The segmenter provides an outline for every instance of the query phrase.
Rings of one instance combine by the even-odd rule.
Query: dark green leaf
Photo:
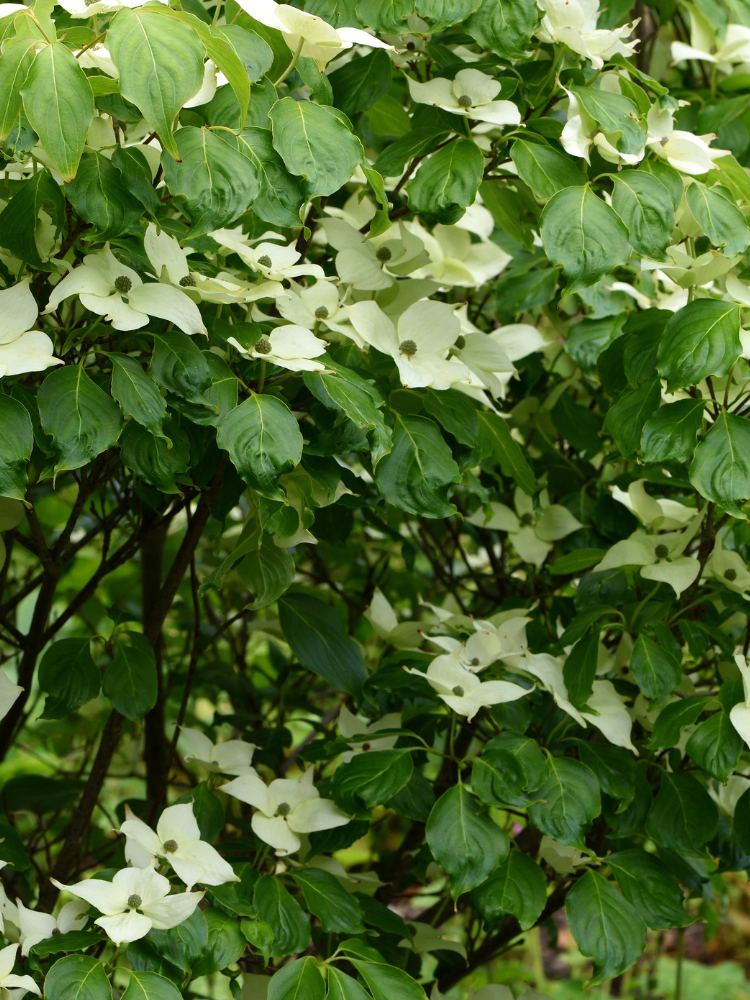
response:
[[[481,884],[509,850],[509,840],[505,833],[482,811],[463,785],[459,784],[445,792],[433,807],[426,825],[426,839],[432,855],[451,877],[451,889],[453,896],[457,897]]]
[[[478,146],[469,139],[457,139],[424,160],[415,175],[406,187],[410,205],[414,211],[444,224],[453,224],[461,218],[466,208],[474,202],[483,175],[484,157]]]
[[[633,964],[640,955],[644,947],[646,926],[636,909],[601,876],[589,870],[574,886],[567,896],[565,908],[570,928],[581,952],[595,960],[595,982],[611,978],[621,974]]]
[[[675,389],[692,385],[710,375],[723,375],[728,373],[741,354],[739,308],[734,304],[718,300],[700,299],[690,303],[673,315],[668,322],[660,339],[658,351],[658,371],[666,378],[668,388]]]
[[[535,861],[520,851],[513,849],[490,877],[474,892],[473,897],[479,910],[487,921],[496,921],[501,917],[509,914],[516,917],[522,929],[527,929],[536,923],[545,905],[547,893],[547,883],[543,871]]]
[[[287,594],[279,601],[279,618],[283,634],[301,663],[339,689],[353,694],[358,692],[367,677],[367,672],[360,648],[345,632],[339,617],[333,609],[316,598],[303,594]]]

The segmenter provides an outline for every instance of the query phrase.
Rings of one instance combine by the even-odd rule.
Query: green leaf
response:
[[[371,995],[365,991],[358,981],[339,970],[331,964],[327,970],[327,987],[326,1000],[371,1000]]]
[[[205,402],[204,392],[211,384],[211,371],[208,361],[190,336],[177,331],[154,336],[154,350],[149,369],[149,373],[159,386],[176,395],[192,402]]]
[[[253,212],[264,221],[274,225],[289,227],[299,225],[301,207],[306,198],[302,182],[296,177],[290,175],[273,146],[271,132],[265,128],[250,127],[243,130],[237,138],[238,149],[253,166],[259,185],[259,192],[252,206]]]
[[[528,811],[529,819],[538,829],[564,844],[582,845],[584,832],[601,810],[599,786],[595,774],[587,767],[574,759],[549,757],[547,765],[547,777],[537,792],[535,798]]]
[[[533,0],[482,0],[478,10],[469,19],[465,27],[466,32],[483,47],[506,59],[518,58],[523,55],[539,20],[539,10]]]
[[[83,951],[101,944],[101,937],[95,933],[84,931],[72,931],[58,934],[33,945],[30,950],[31,957],[37,959],[43,959],[59,954]]]
[[[591,281],[627,261],[630,255],[627,231],[619,217],[610,206],[596,196],[589,185],[566,187],[554,195],[545,207],[541,219],[541,235],[545,253],[553,263],[561,265],[568,279]]]
[[[693,454],[697,437],[703,423],[704,405],[703,399],[682,399],[662,406],[644,424],[641,437],[641,447],[645,462],[684,462],[689,460]]]
[[[700,299],[690,303],[673,315],[667,323],[659,342],[658,353],[658,371],[667,381],[668,388],[672,390],[693,385],[709,375],[726,375],[741,355],[739,308],[734,304],[718,300]]]
[[[217,445],[228,453],[240,476],[251,486],[267,497],[282,497],[284,492],[279,483],[279,477],[294,468],[302,460],[303,440],[297,421],[285,403],[274,396],[255,393],[221,419],[217,427]]]
[[[649,928],[656,929],[668,929],[682,926],[690,920],[683,907],[683,894],[674,878],[666,872],[664,866],[657,857],[639,848],[631,848],[608,855],[606,861],[624,896],[638,912]]]
[[[750,420],[722,411],[704,439],[697,447],[690,470],[690,481],[695,488],[705,498],[730,508],[740,502],[750,498]]]
[[[157,438],[151,433],[136,423],[130,422],[126,426],[120,440],[120,450],[123,464],[138,475],[143,480],[164,493],[178,493],[182,490],[177,478],[185,477],[191,461],[190,440],[177,424],[167,425],[170,437],[163,435]]]
[[[199,89],[203,79],[205,50],[194,31],[168,9],[146,6],[136,9],[122,8],[113,16],[107,35],[107,44],[119,73],[122,96],[138,108],[149,126],[158,134],[162,146],[175,158],[180,154],[172,132],[180,109]]]
[[[174,984],[164,977],[153,972],[131,970],[127,988],[122,995],[122,1000],[180,1000],[182,995],[177,989]]]
[[[309,920],[297,902],[283,885],[279,877],[271,875],[262,875],[255,884],[253,900],[258,916],[273,929],[274,935],[272,954],[282,956],[302,952],[306,949],[310,941],[310,931]]]
[[[658,408],[661,397],[661,386],[657,378],[645,382],[636,388],[623,392],[607,412],[604,425],[607,432],[611,434],[620,452],[627,457],[634,455],[639,448],[644,427],[648,418]]]
[[[503,474],[514,481],[528,495],[533,496],[539,488],[536,478],[519,444],[512,436],[507,421],[496,414],[483,410],[478,413],[479,432],[478,441],[480,456],[484,459],[491,459],[498,463]]]
[[[626,225],[631,246],[640,253],[660,260],[670,241],[674,224],[674,212],[667,187],[657,176],[641,169],[627,169],[613,176],[612,207]]]
[[[410,206],[413,211],[446,225],[454,224],[462,217],[467,207],[474,202],[483,176],[484,156],[478,146],[472,140],[460,138],[429,156],[422,162],[416,174],[406,187]]]
[[[633,964],[642,952],[645,942],[646,926],[636,909],[601,876],[589,870],[572,888],[566,898],[565,909],[570,929],[581,952],[595,960],[595,983],[621,974]]]
[[[202,233],[228,225],[245,213],[259,195],[260,187],[253,160],[245,155],[237,137],[226,132],[188,126],[178,130],[174,136],[177,153],[173,156],[166,152],[162,156],[165,181],[171,193],[183,200],[193,223],[192,231]]]
[[[101,239],[110,239],[132,229],[142,216],[142,206],[123,184],[121,174],[106,157],[97,152],[86,151],[82,157],[75,179],[65,186],[66,195],[79,217],[95,226]]]
[[[373,461],[375,465],[390,448],[391,433],[385,422],[381,411],[383,400],[374,384],[366,380],[355,372],[328,360],[325,372],[306,372],[303,376],[304,382],[316,398],[326,406],[342,413],[357,427],[365,431],[372,432],[373,444]]]
[[[451,891],[454,898],[480,885],[508,852],[510,844],[507,836],[480,808],[462,784],[458,784],[443,794],[432,808],[425,829],[427,843],[434,858],[451,877]]]
[[[735,769],[744,747],[742,739],[730,721],[729,715],[725,710],[721,709],[699,724],[690,735],[686,747],[687,753],[699,767],[722,783],[726,782]]]
[[[103,692],[112,702],[117,711],[131,721],[139,721],[157,702],[157,675],[155,658],[150,644],[142,634],[130,631],[126,631],[116,636],[114,654],[104,673],[102,685]]]
[[[563,666],[563,674],[566,687],[571,701],[575,706],[580,708],[584,707],[592,693],[598,665],[599,643],[599,627],[595,624],[575,645],[567,656]]]
[[[546,201],[562,189],[573,186],[585,184],[586,177],[577,162],[562,152],[550,146],[523,140],[516,140],[511,147],[511,157],[520,177],[540,200]]]
[[[330,74],[329,78],[333,91],[335,103],[349,117],[368,109],[381,97],[388,92],[391,82],[393,65],[387,53],[381,49],[376,49],[364,57],[355,58]]]
[[[682,678],[681,659],[678,646],[676,657],[675,650],[659,643],[645,633],[641,633],[636,639],[631,656],[631,671],[642,692],[649,698],[660,699],[671,693],[679,684]]]
[[[644,119],[634,102],[621,94],[592,87],[573,87],[572,91],[582,109],[599,127],[618,151],[628,154],[642,153],[646,138],[646,127]]]
[[[334,778],[334,793],[339,801],[349,810],[356,811],[359,800],[369,807],[387,802],[406,786],[412,777],[413,765],[410,751],[401,750],[374,750],[357,754],[349,761],[340,765],[337,769]]]
[[[0,394],[0,497],[22,500],[26,494],[27,474],[26,467],[34,446],[33,428],[30,416],[25,406],[17,400],[4,394]]]
[[[490,741],[472,765],[471,786],[474,793],[487,805],[497,805],[526,806],[529,797],[547,777],[546,761],[537,743],[529,737],[505,731]]]
[[[547,883],[541,868],[534,860],[518,850],[513,849],[490,877],[473,894],[473,899],[485,920],[493,922],[508,914],[515,916],[523,930],[533,926],[539,918],[546,903]]]
[[[274,146],[290,173],[305,179],[308,197],[333,194],[347,182],[362,159],[363,151],[360,141],[352,132],[344,116],[332,108],[305,101],[298,101],[291,97],[286,97],[274,103],[269,114]]]
[[[2,55],[0,62],[0,145],[4,144],[8,137],[20,124],[22,101],[22,88],[34,59],[35,40],[26,37],[8,39],[3,46]]]
[[[45,271],[50,267],[41,260],[40,252],[48,258],[50,251],[48,246],[42,247],[37,241],[38,222],[41,209],[48,214],[57,230],[61,230],[65,216],[65,202],[61,189],[52,179],[48,171],[41,171],[14,187],[15,193],[0,213],[0,244],[23,261]]]
[[[252,553],[240,562],[237,567],[237,574],[250,592],[251,600],[248,606],[253,609],[261,609],[275,602],[293,583],[295,572],[295,563],[291,553],[276,545],[267,535],[262,541],[259,549]]]
[[[710,188],[693,178],[687,189],[686,198],[688,206],[700,230],[700,235],[707,237],[714,246],[721,248],[726,255],[733,255],[741,253],[750,245],[750,229],[743,214],[736,205],[715,188]]]
[[[344,888],[335,876],[321,869],[310,868],[295,871],[292,877],[301,890],[308,910],[319,919],[323,930],[328,933],[339,933],[356,934],[364,932],[362,921],[362,909],[354,896]]]
[[[54,42],[38,50],[22,89],[24,111],[32,127],[38,136],[50,161],[66,181],[74,179],[85,144],[87,133],[94,116],[94,98],[87,78],[70,49],[61,42]]]
[[[301,663],[341,690],[354,694],[358,692],[367,677],[367,671],[360,648],[345,632],[336,610],[310,595],[296,593],[286,595],[279,601],[279,620],[283,634]]]
[[[40,688],[47,695],[43,718],[61,718],[76,710],[87,701],[97,696],[100,689],[100,673],[91,656],[90,649],[90,642],[88,638],[66,638],[56,641],[47,648],[40,662],[38,675]]]
[[[403,971],[399,969],[382,962],[365,961],[352,958],[351,963],[357,970],[365,982],[375,1000],[426,1000],[426,996],[422,987]]]
[[[146,374],[138,360],[122,354],[109,354],[112,365],[112,380],[111,389],[113,398],[117,401],[126,417],[134,420],[156,436],[163,436],[163,423],[167,410],[165,399],[161,394],[155,381]]]
[[[661,711],[655,722],[650,742],[651,748],[655,749],[670,748],[677,745],[680,739],[682,729],[693,724],[701,713],[707,701],[706,696],[694,696],[672,702]]]
[[[45,978],[44,989],[45,996],[57,1000],[111,1000],[112,992],[103,962],[98,961],[93,957],[81,955],[72,955],[56,961]]]
[[[42,427],[53,439],[59,456],[55,466],[55,472],[77,469],[87,464],[115,443],[122,427],[122,418],[119,409],[108,394],[98,387],[86,373],[81,365],[58,368],[47,375],[39,391],[38,404]]]
[[[662,846],[680,851],[699,850],[714,836],[718,822],[718,811],[715,804],[701,784],[689,774],[663,772],[658,793],[650,809],[646,825],[647,835]]]
[[[310,956],[285,965],[275,973],[269,982],[267,1000],[323,1000],[325,992],[324,982],[315,960]]]
[[[445,495],[449,487],[459,480],[459,470],[438,427],[433,421],[423,417],[397,415],[392,450],[380,460],[375,471],[376,485],[387,502],[400,509],[412,514],[429,518],[443,518],[455,513],[455,507],[445,499]]]
[[[207,928],[207,941],[198,959],[193,963],[191,971],[193,977],[212,976],[237,962],[246,951],[247,943],[237,920],[216,909],[208,909],[204,911]],[[221,816],[220,824],[223,828],[223,811],[219,805]]]

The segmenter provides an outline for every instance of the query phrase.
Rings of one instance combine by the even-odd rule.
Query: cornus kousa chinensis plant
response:
[[[613,996],[655,997],[655,955],[673,956],[676,998],[685,998],[682,954],[719,930],[750,863],[750,9],[735,0],[597,4],[586,0],[35,0],[0,5],[0,997],[66,1000],[503,1000],[560,997],[550,973]]]

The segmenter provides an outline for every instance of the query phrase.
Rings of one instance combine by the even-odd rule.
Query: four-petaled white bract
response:
[[[24,281],[0,291],[0,378],[32,372],[42,371],[51,366],[63,363],[61,359],[53,357],[53,343],[48,335],[32,328],[38,317],[38,308],[28,282]]]
[[[0,995],[8,996],[12,1000],[20,1000],[28,991],[41,997],[41,991],[31,976],[14,974],[13,970],[19,945],[12,944],[0,949]]]

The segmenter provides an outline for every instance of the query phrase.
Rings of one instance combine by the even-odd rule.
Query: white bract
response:
[[[284,244],[282,235],[268,232],[262,240],[255,244],[243,235],[241,227],[231,229],[221,229],[213,231],[209,234],[225,251],[237,254],[244,263],[264,279],[249,297],[256,299],[264,297],[273,298],[285,291],[283,283],[293,278],[307,275],[322,279],[324,275],[322,268],[315,264],[299,263],[301,256],[294,243]]]
[[[583,158],[588,164],[592,147],[596,147],[602,158],[611,163],[617,164],[634,165],[643,159],[646,149],[645,141],[640,148],[630,152],[624,152],[617,148],[617,133],[608,133],[601,131],[598,124],[586,113],[575,95],[568,91],[568,118],[560,137],[560,142],[570,155]]]
[[[480,381],[491,395],[497,398],[504,398],[508,387],[516,372],[514,361],[519,360],[534,352],[544,350],[550,343],[539,330],[528,324],[509,324],[488,333],[483,332],[470,322],[463,308],[459,312],[462,330],[462,336],[455,354]]]
[[[126,818],[119,830],[126,837],[125,856],[130,864],[143,868],[155,864],[158,858],[165,859],[189,890],[197,883],[208,885],[219,885],[238,880],[231,867],[211,845],[202,840],[199,827],[191,803],[173,805],[165,809],[158,820],[155,832],[126,806]]]
[[[13,970],[19,945],[12,944],[0,949],[0,996],[6,997],[10,1000],[20,1000],[25,994],[30,992],[41,997],[41,991],[31,976],[14,974]]]
[[[630,510],[649,531],[682,529],[700,514],[695,508],[667,498],[654,498],[648,495],[645,488],[645,480],[639,479],[629,484],[626,492],[616,486],[612,487],[612,497]]]
[[[338,719],[338,729],[342,736],[350,741],[351,750],[342,754],[342,761],[346,762],[361,753],[366,752],[379,751],[392,749],[398,741],[398,734],[379,736],[378,733],[384,730],[393,730],[401,728],[401,713],[390,713],[374,721],[368,721],[360,716],[354,714],[344,705],[341,709]]]
[[[514,492],[514,510],[503,504],[494,502],[476,512],[468,518],[469,522],[485,529],[508,532],[508,539],[523,561],[541,567],[555,543],[583,526],[563,505],[550,504],[547,491],[542,491],[538,497],[538,510],[529,496],[517,487]]]
[[[438,696],[454,713],[466,717],[470,722],[481,708],[514,701],[530,693],[531,688],[526,688],[508,681],[497,680],[481,681],[475,672],[463,665],[461,649],[437,656],[429,665],[424,673],[414,668],[405,668],[408,672],[424,678],[431,686]]]
[[[256,772],[251,772],[240,776],[220,788],[226,793],[252,806],[254,811],[251,821],[252,829],[261,840],[273,847],[277,855],[282,856],[294,853],[302,847],[301,835],[346,825],[350,820],[332,800],[321,798],[313,783],[313,770],[308,768],[300,778],[275,779],[267,786]]]
[[[180,738],[184,761],[188,763],[195,761],[210,770],[232,775],[241,774],[250,768],[256,745],[239,740],[228,740],[214,744],[203,732],[183,726],[180,731]]]
[[[138,940],[146,936],[152,928],[166,930],[176,927],[191,916],[203,896],[202,892],[183,892],[170,895],[170,882],[151,867],[122,869],[115,874],[111,882],[93,878],[81,881],[73,885],[66,885],[52,879],[53,883],[60,889],[87,902],[103,915],[94,920],[116,945]]]
[[[4,671],[0,669],[0,721],[6,716],[17,699],[23,690],[22,687],[12,682]]]
[[[725,548],[721,536],[718,536],[713,550],[706,563],[704,570],[704,577],[718,580],[729,589],[750,599],[750,570],[745,562],[738,552]]]
[[[521,124],[521,117],[518,107],[510,101],[496,99],[502,88],[500,82],[476,69],[463,69],[458,72],[453,80],[441,77],[436,77],[425,83],[409,78],[408,83],[411,96],[414,101],[438,107],[445,111],[472,119],[500,126]]]
[[[671,42],[672,57],[675,63],[695,60],[708,62],[716,65],[721,72],[731,72],[734,66],[750,62],[750,27],[737,23],[729,23],[723,34],[723,40],[719,42],[712,27],[699,11],[690,9],[690,45],[680,41]]]
[[[19,900],[17,900],[17,920],[19,929],[22,955],[27,956],[34,945],[59,934],[63,934],[82,929],[86,922],[86,915],[88,911],[88,904],[82,901],[73,901],[66,903],[61,907],[57,916],[28,908]]]
[[[78,18],[88,18],[99,14],[115,12],[122,8],[138,8],[150,0],[94,0],[94,2],[87,2],[87,0],[58,0],[59,5],[64,8],[71,17]],[[167,3],[169,0],[156,0],[161,3]]]
[[[744,700],[734,705],[730,711],[730,721],[747,746],[750,747],[750,666],[746,657],[741,653],[736,653],[734,659],[740,674],[743,686]]]
[[[335,266],[341,281],[363,291],[377,291],[392,287],[396,278],[411,274],[427,262],[428,256],[422,241],[414,232],[412,227],[401,223],[390,226],[385,232],[373,237],[366,235],[344,218],[326,218],[321,224],[327,240],[336,251]]]
[[[527,649],[526,627],[532,619],[515,611],[500,613],[494,621],[472,620],[473,633],[463,641],[447,635],[429,635],[429,641],[448,652],[457,652],[462,666],[474,672],[478,672],[498,661],[502,661],[525,653]]]
[[[695,533],[694,529],[680,532],[668,532],[650,535],[639,529],[628,538],[614,544],[599,563],[594,568],[594,572],[625,566],[640,566],[640,576],[646,579],[669,584],[678,596],[695,581],[700,571],[700,562],[696,558],[682,554]]]
[[[307,329],[293,324],[288,324],[276,328],[267,335],[262,335],[248,350],[233,337],[228,338],[228,343],[245,355],[258,360],[263,360],[292,371],[321,371],[326,367],[323,363],[313,360],[326,352],[327,344]]]
[[[695,135],[689,131],[674,129],[674,108],[655,105],[649,111],[647,118],[648,130],[647,145],[655,154],[664,159],[675,169],[688,175],[699,176],[713,169],[716,160],[729,154],[728,150],[709,147],[714,138],[714,134]]]
[[[27,281],[24,281],[0,291],[0,378],[44,370],[48,367],[64,363],[60,359],[53,357],[53,344],[48,335],[32,328],[38,317],[38,308]]]
[[[408,229],[418,238],[429,255],[430,261],[413,272],[415,278],[428,277],[446,287],[458,287],[475,288],[497,277],[505,268],[512,258],[501,248],[487,239],[473,242],[470,231],[459,225],[450,226],[439,224],[430,232],[417,222],[409,222]]]
[[[271,0],[238,0],[239,6],[255,20],[282,33],[290,49],[296,55],[314,60],[319,69],[324,69],[328,62],[342,51],[357,45],[390,49],[392,47],[364,30],[351,27],[335,28],[319,17],[305,12],[286,4],[279,4]]]
[[[597,28],[599,9],[598,0],[537,0],[537,4],[544,13],[538,34],[544,41],[561,43],[590,61],[595,68],[601,69],[605,61],[618,54],[627,57],[633,54],[638,44],[638,40],[626,41],[636,25],[628,24],[611,30]]]
[[[197,306],[184,291],[171,285],[158,282],[144,283],[136,271],[118,261],[107,246],[103,250],[85,257],[81,265],[73,269],[54,287],[45,312],[49,313],[57,309],[61,302],[70,296],[77,295],[84,308],[103,317],[117,330],[126,331],[139,329],[147,325],[151,316],[171,322],[186,334],[207,334],[206,329]]]
[[[276,298],[276,307],[281,316],[291,324],[311,330],[318,325],[335,330],[347,322],[347,316],[340,302],[338,289],[332,281],[319,280],[309,286],[302,286],[294,283],[289,290]]]
[[[394,322],[372,301],[356,303],[348,308],[349,318],[356,332],[364,342],[392,358],[397,366],[402,383],[411,388],[428,387],[446,389],[467,378],[470,374],[463,364],[454,359],[448,360],[448,354],[460,333],[460,324],[451,307],[444,303],[424,299],[412,305]]]

